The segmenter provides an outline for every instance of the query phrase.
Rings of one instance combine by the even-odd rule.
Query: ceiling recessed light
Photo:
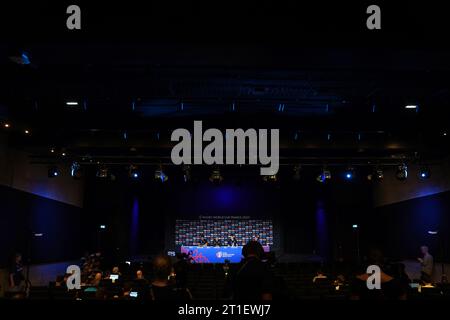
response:
[[[10,124],[6,123],[4,125],[5,128],[9,128],[10,126]]]
[[[24,133],[26,134],[30,134],[30,131],[29,130],[25,130]]]
[[[68,106],[78,106],[78,102],[74,101],[67,101],[66,104]]]
[[[66,153],[64,151],[61,155],[64,157],[65,155],[66,157]]]
[[[447,136],[447,132],[445,132],[444,131],[443,136]]]
[[[405,109],[417,109],[417,105],[407,105],[406,104]]]
[[[53,153],[55,152],[55,149],[51,148],[53,149],[50,149],[50,152]]]

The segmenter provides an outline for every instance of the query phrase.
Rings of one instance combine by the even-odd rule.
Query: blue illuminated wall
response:
[[[279,204],[280,190],[275,187],[263,185],[253,181],[249,181],[239,184],[231,182],[225,182],[219,185],[214,185],[208,181],[188,186],[182,186],[174,192],[173,196],[178,199],[173,209],[180,217],[193,216],[236,216],[271,217],[279,212]]]
[[[379,244],[385,251],[386,255],[394,257],[405,258],[414,258],[419,256],[419,247],[422,245],[428,245],[436,259],[440,260],[442,247],[444,245],[445,259],[449,261],[450,225],[450,191],[429,196],[412,199],[394,204],[376,208],[372,216],[366,218],[365,224],[361,232],[364,236],[367,243]],[[440,236],[433,236],[427,232],[435,230],[439,230]]]

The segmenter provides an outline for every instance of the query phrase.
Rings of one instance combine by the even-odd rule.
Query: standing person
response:
[[[433,272],[434,268],[434,262],[433,257],[429,252],[429,248],[426,246],[422,246],[420,249],[423,256],[422,258],[418,258],[419,263],[420,261],[421,267],[421,280],[425,283],[431,283],[432,281]]]
[[[15,292],[21,292],[25,290],[25,283],[24,268],[22,262],[22,255],[19,253],[17,253],[14,258],[14,260],[11,266],[9,274],[9,279],[10,291]]]
[[[255,301],[262,300],[272,300],[273,288],[273,275],[266,264],[261,260],[264,253],[262,245],[258,242],[254,241],[250,241],[243,247],[242,252],[244,259],[241,263],[241,265],[234,277],[233,286],[233,295],[235,300],[251,300]]]

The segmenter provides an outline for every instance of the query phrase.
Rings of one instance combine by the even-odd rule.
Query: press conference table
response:
[[[218,246],[214,247],[210,246],[181,246],[181,252],[189,255],[193,258],[193,263],[225,263],[225,260],[227,260],[231,263],[239,263],[242,258],[242,246]],[[270,252],[270,247],[268,246],[263,246],[265,252]]]

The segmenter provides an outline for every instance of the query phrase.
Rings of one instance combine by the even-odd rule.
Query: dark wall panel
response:
[[[35,263],[53,261],[60,261],[79,257],[82,253],[80,242],[81,230],[80,221],[83,209],[7,187],[0,186],[0,261],[1,265],[7,265],[14,252],[20,252],[26,257],[30,256],[31,261]],[[32,234],[43,234],[37,237]]]

